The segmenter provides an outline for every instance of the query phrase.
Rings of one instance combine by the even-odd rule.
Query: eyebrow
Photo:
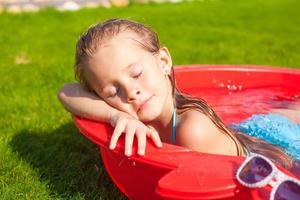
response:
[[[128,70],[128,69],[133,67],[139,62],[136,61],[134,62],[129,64],[123,68],[122,67],[122,71]]]

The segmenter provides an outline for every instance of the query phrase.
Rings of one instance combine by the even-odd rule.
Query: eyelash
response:
[[[118,88],[117,88],[115,93],[108,96],[110,97],[114,97],[118,94],[120,89]]]
[[[120,89],[118,88],[117,88],[115,93],[109,96],[110,97],[114,97],[118,94]],[[141,72],[134,76],[132,77],[136,79],[137,79],[141,76],[143,72],[141,70]]]
[[[135,78],[136,78],[136,79],[140,77],[142,74],[142,70],[141,72],[134,76],[132,77]]]

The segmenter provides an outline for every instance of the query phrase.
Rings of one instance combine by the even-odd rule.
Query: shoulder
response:
[[[177,129],[177,136],[176,141],[178,145],[184,146],[200,152],[213,153],[228,154],[230,147],[230,141],[229,137],[218,128],[209,117],[202,113],[196,110],[188,110],[178,115],[180,116],[178,120]]]
[[[196,110],[191,110],[193,109],[185,111],[179,115],[179,118],[177,126],[178,126],[177,130],[181,131],[185,131],[191,128],[199,130],[202,129],[209,129],[214,127],[215,126],[210,118],[204,114]]]
[[[208,139],[214,135],[215,135],[214,132],[218,130],[218,129],[209,117],[202,113],[196,110],[188,110],[180,114],[180,115],[177,126],[177,133],[178,131],[177,137],[179,140],[179,142],[184,142],[187,140],[191,140],[200,138],[203,139]]]

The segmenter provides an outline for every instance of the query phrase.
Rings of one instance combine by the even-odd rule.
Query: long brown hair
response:
[[[84,66],[86,66],[89,58],[93,56],[93,55],[103,42],[112,38],[121,32],[126,31],[131,31],[139,36],[140,41],[137,41],[142,48],[154,54],[158,53],[161,47],[157,34],[149,27],[137,22],[124,19],[111,19],[98,24],[89,28],[87,32],[82,35],[77,42],[75,60],[75,75],[76,79],[90,90],[89,83],[85,73]],[[242,133],[238,133],[228,128],[225,123],[221,120],[210,106],[203,100],[181,92],[177,89],[174,77],[174,71],[172,67],[172,73],[169,77],[173,87],[173,95],[176,108],[183,111],[190,109],[195,109],[209,117],[212,121],[222,132],[230,137],[236,144],[238,155],[242,155],[244,148],[251,152],[259,153],[268,157],[275,162],[286,168],[290,169],[293,165],[293,159],[286,154],[283,150],[278,147],[261,140]]]
[[[288,155],[279,147],[274,145],[255,137],[239,132],[237,132],[229,128],[219,117],[215,112],[212,107],[209,106],[207,102],[203,99],[186,94],[183,93],[177,88],[174,73],[174,69],[172,69],[172,75],[169,77],[172,83],[173,87],[173,95],[175,99],[176,108],[182,110],[195,109],[204,114],[211,119],[214,124],[225,134],[229,136],[235,143],[237,148],[238,155],[242,155],[244,151],[260,154],[266,156],[274,162],[278,164],[287,169],[292,169],[294,166],[294,160]]]

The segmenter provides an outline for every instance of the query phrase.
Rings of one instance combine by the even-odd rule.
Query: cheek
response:
[[[143,77],[143,82],[145,83],[146,89],[163,90],[161,89],[165,88],[166,83],[166,79],[165,75],[161,72],[161,70],[157,68],[156,70],[152,70]]]
[[[164,77],[159,77],[161,78],[156,77],[152,82],[151,88],[154,95],[160,99],[160,101],[164,101],[164,99],[168,96],[169,92],[170,94],[167,81]]]

